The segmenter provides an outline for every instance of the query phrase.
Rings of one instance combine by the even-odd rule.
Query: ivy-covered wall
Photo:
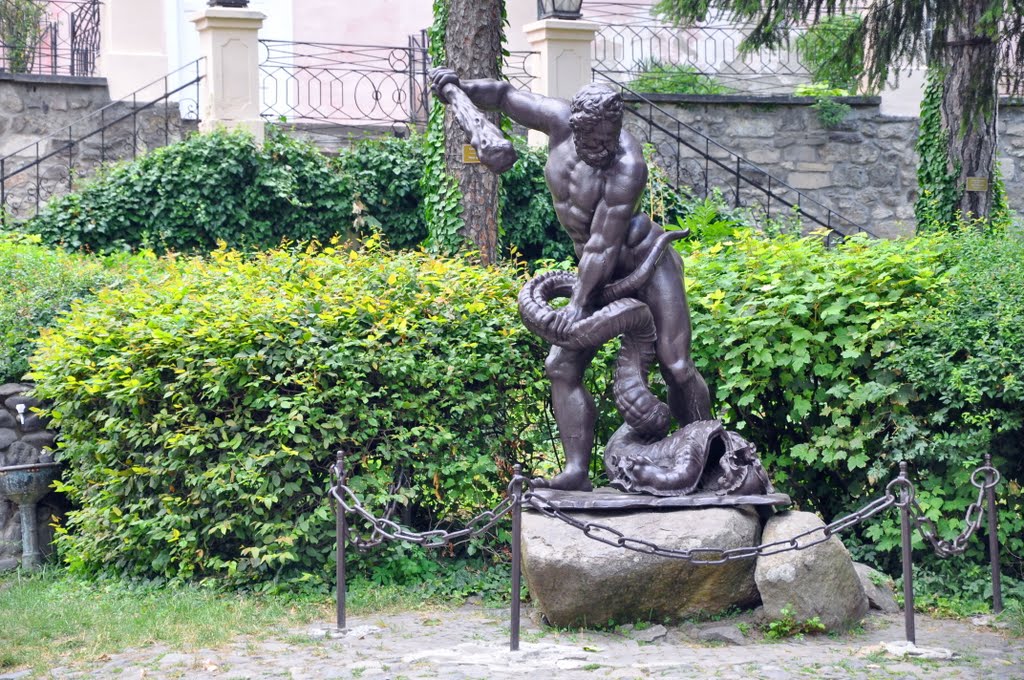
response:
[[[918,118],[886,116],[880,112],[878,98],[844,98],[851,106],[851,112],[839,126],[829,129],[823,126],[812,106],[814,99],[786,97],[713,96],[709,97],[660,95],[658,105],[771,174],[881,236],[893,237],[912,234],[915,226],[914,205],[918,193],[916,144],[919,125]],[[998,155],[1011,209],[1024,213],[1024,106],[1005,104],[999,112],[1000,151]],[[683,182],[703,185],[703,167],[684,146],[677,155],[677,146],[656,129],[650,139],[657,145],[660,163],[672,173],[678,163]],[[648,126],[632,115],[626,121],[640,138],[648,139]],[[727,191],[732,185],[724,172],[712,173],[711,185]],[[666,116],[657,113],[655,119],[663,128],[676,129]]]

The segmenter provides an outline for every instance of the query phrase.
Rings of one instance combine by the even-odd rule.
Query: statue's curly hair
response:
[[[624,106],[621,96],[616,92],[604,85],[593,83],[582,88],[574,97],[571,103],[570,127],[574,130],[590,130],[599,120],[615,120],[621,122]]]

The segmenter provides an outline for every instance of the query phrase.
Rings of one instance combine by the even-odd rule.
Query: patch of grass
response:
[[[4,621],[0,629],[0,672],[28,669],[39,675],[56,666],[84,663],[131,648],[162,643],[179,651],[220,645],[237,636],[258,636],[279,633],[317,621],[334,621],[334,599],[248,593],[228,593],[196,586],[176,588],[135,585],[119,581],[88,582],[68,576],[60,569],[48,568],[37,573],[15,572],[0,579],[0,607]],[[357,581],[349,586],[346,604],[348,613],[355,615],[441,608],[446,602],[425,598],[405,588],[376,585]]]
[[[158,587],[134,584],[118,580],[88,581],[73,577],[54,567],[36,573],[14,572],[0,577],[0,612],[4,612],[0,632],[0,672],[29,668],[39,675],[53,667],[82,663],[132,648],[161,644],[180,651],[223,645],[237,636],[263,636],[276,633],[291,644],[319,644],[316,640],[286,631],[317,621],[334,621],[335,601],[318,596],[235,592],[227,592],[195,585],[188,587]],[[462,602],[427,593],[422,589],[396,585],[382,586],[363,579],[353,579],[347,588],[346,611],[351,616],[448,609]],[[436,625],[437,619],[427,619],[427,625]]]
[[[119,582],[91,583],[68,577],[61,571],[49,569],[35,574],[16,573],[0,579],[0,606],[4,619],[0,634],[0,671],[27,668],[40,673],[52,667],[96,659],[102,655],[159,643],[181,650],[220,645],[237,635],[258,635],[327,616],[330,610],[326,603],[303,602],[279,596],[219,592],[202,588],[159,588],[129,585]]]
[[[1010,600],[1005,603],[1004,611],[999,616],[999,620],[1003,621],[1009,624],[1009,633],[1014,636],[1024,638],[1024,601],[1020,600]]]

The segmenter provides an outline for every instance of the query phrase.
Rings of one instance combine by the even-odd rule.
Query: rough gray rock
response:
[[[743,645],[748,643],[748,641],[743,633],[736,625],[720,625],[701,629],[697,634],[698,639],[704,642],[711,643],[721,643],[731,645]]]
[[[894,594],[894,581],[886,575],[865,564],[855,562],[854,567],[863,587],[871,608],[887,613],[896,613],[901,611]]]
[[[755,579],[767,617],[780,619],[782,609],[788,606],[796,619],[802,621],[817,616],[828,630],[841,630],[858,623],[869,610],[868,600],[848,552],[836,535],[827,541],[803,550],[795,550],[759,557],[755,569]],[[815,514],[791,511],[778,514],[770,518],[764,528],[762,540],[766,543],[787,540],[824,524]]]
[[[0,386],[0,398],[5,398],[17,394],[21,394],[31,389],[28,385],[20,383],[6,383],[1,385]]]
[[[602,626],[612,622],[646,621],[716,612],[755,604],[758,598],[750,559],[718,565],[696,566],[683,560],[659,557],[610,546],[587,537],[582,531],[556,519],[527,511],[523,518],[523,568],[533,597],[550,624],[557,626]],[[760,522],[756,513],[748,508],[701,508],[657,513],[647,512],[573,513],[576,520],[603,523],[630,537],[650,541],[664,548],[690,550],[701,547],[724,549],[755,545],[760,541]]]

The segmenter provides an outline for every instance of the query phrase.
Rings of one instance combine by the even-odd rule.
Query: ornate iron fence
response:
[[[263,98],[263,116],[268,119],[285,118],[291,122],[329,122],[350,126],[383,127],[399,125],[420,126],[426,122],[430,109],[428,73],[429,67],[425,34],[410,36],[407,46],[382,46],[261,40],[260,64]],[[530,72],[532,52],[512,52],[505,58],[505,76],[518,88],[527,88],[533,77]]]
[[[977,500],[967,508],[963,532],[951,540],[939,539],[934,522],[928,518],[915,500],[915,487],[907,475],[907,463],[900,462],[898,476],[886,484],[882,495],[855,511],[830,523],[782,540],[751,546],[725,549],[713,547],[680,550],[663,547],[649,540],[628,536],[605,524],[577,519],[571,511],[560,508],[541,493],[533,493],[520,465],[515,465],[505,498],[497,505],[465,523],[463,528],[453,531],[437,530],[418,532],[407,530],[392,520],[395,508],[392,504],[381,518],[367,510],[348,486],[343,453],[339,451],[333,468],[335,483],[329,491],[330,500],[335,503],[337,546],[336,577],[337,581],[336,624],[339,632],[346,628],[346,543],[350,542],[358,549],[365,549],[390,540],[408,542],[430,548],[449,546],[481,535],[507,516],[512,520],[511,575],[510,649],[515,652],[519,648],[521,573],[521,517],[524,506],[580,530],[586,537],[616,548],[703,565],[719,565],[731,561],[811,548],[890,509],[899,509],[901,519],[901,538],[906,640],[916,642],[912,561],[913,531],[917,530],[927,546],[942,558],[963,554],[970,539],[981,530],[984,514],[988,519],[988,542],[992,584],[993,613],[1002,612],[1001,577],[995,492],[1001,476],[986,453],[983,464],[972,472],[971,482],[978,490]],[[351,531],[348,514],[368,528],[369,535],[363,539]]]
[[[100,0],[0,0],[0,73],[87,77],[96,75],[96,66],[100,45]]]
[[[268,118],[286,117],[290,121],[326,120],[355,124],[396,123],[417,124],[425,121],[428,111],[425,50],[411,44],[405,47],[311,43],[270,40],[260,40],[262,55],[260,62],[264,106],[263,115]]]
[[[742,50],[739,45],[754,27],[729,22],[720,16],[711,17],[708,21],[684,27],[668,25],[653,16],[650,3],[608,2],[587,2],[586,18],[601,25],[593,45],[594,69],[612,74],[620,81],[631,81],[645,72],[650,77],[659,77],[659,71],[685,69],[687,73],[713,80],[716,86],[725,90],[756,94],[791,93],[795,86],[811,82],[810,74],[796,47],[796,40],[806,32],[806,26],[793,25],[788,31],[789,41],[775,49]],[[828,29],[820,26],[815,39],[828,41]],[[851,13],[860,9],[850,4],[846,12]]]
[[[0,158],[0,219],[27,219],[37,215],[48,198],[74,190],[76,182],[107,161],[134,159],[138,154],[182,138],[195,126],[199,116],[199,82],[204,77],[205,60],[199,59],[141,88],[121,101],[112,103]]]

